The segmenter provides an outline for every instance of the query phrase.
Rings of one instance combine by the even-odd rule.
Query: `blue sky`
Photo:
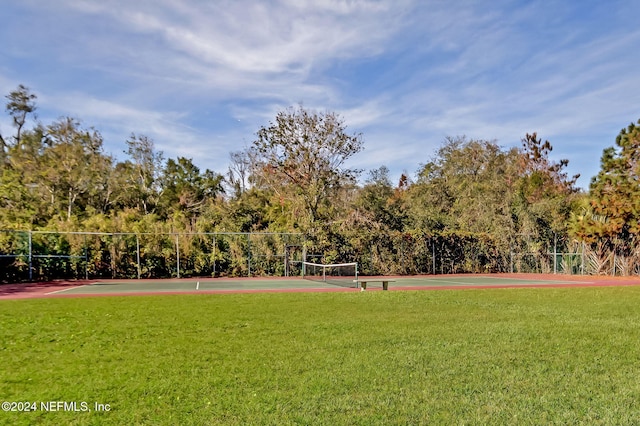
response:
[[[126,139],[132,133],[150,136],[166,158],[191,157],[197,166],[225,174],[231,153],[251,144],[259,127],[268,125],[278,111],[300,104],[318,111],[335,111],[344,118],[350,132],[363,133],[365,149],[348,164],[366,171],[387,165],[395,181],[404,170],[413,178],[420,165],[430,160],[447,135],[492,140],[504,147],[519,146],[524,134],[534,132],[554,145],[552,159],[569,159],[569,174],[581,173],[579,185],[586,188],[598,170],[602,149],[613,145],[620,129],[640,118],[640,28],[637,24],[640,6],[637,0],[582,1],[350,0],[205,1],[201,0],[56,0],[0,0],[3,24],[0,28],[0,92],[5,95],[22,83],[38,95],[38,119],[46,124],[62,116],[71,116],[103,133],[106,152],[123,159]],[[14,132],[5,113],[0,119],[0,130],[4,135]]]

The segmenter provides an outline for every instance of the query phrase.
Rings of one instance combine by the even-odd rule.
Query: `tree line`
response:
[[[304,236],[306,250],[327,262],[360,260],[373,273],[402,273],[429,272],[427,266],[416,268],[421,261],[436,273],[434,249],[450,253],[439,258],[441,272],[506,271],[506,257],[519,247],[523,253],[550,254],[552,245],[582,245],[594,273],[608,273],[611,267],[624,274],[638,273],[640,258],[636,236],[640,231],[639,171],[640,163],[640,121],[622,130],[614,146],[604,149],[599,175],[593,177],[588,193],[576,188],[577,176],[567,176],[567,160],[553,161],[550,156],[553,146],[534,132],[523,136],[520,147],[504,148],[493,141],[451,136],[421,165],[413,178],[403,173],[398,182],[392,182],[386,166],[365,172],[347,167],[348,160],[365,149],[363,134],[349,132],[345,122],[337,113],[311,111],[299,106],[280,111],[272,122],[260,128],[249,148],[230,153],[230,167],[223,173],[199,169],[189,157],[166,158],[148,136],[132,133],[127,142],[124,160],[105,152],[101,132],[67,116],[48,124],[35,121],[37,96],[22,84],[6,96],[6,110],[15,128],[11,135],[0,134],[0,230],[77,231],[142,234],[247,232],[298,233]],[[5,243],[0,239],[0,252],[13,250]]]

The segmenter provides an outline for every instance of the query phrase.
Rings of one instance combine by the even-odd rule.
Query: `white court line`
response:
[[[81,286],[68,288],[55,291],[47,293],[45,293],[45,295],[49,295],[56,294],[71,290],[80,289],[84,287],[89,287],[89,285],[83,285]]]
[[[495,277],[500,279],[514,281],[527,281],[523,283],[513,283],[514,286],[525,285],[545,285],[568,284],[594,284],[593,282],[571,281],[546,281],[542,280],[540,281],[525,279],[511,279],[504,277]],[[474,282],[460,282],[451,280],[433,279],[429,279],[427,285],[436,286],[440,283],[447,284],[455,284],[465,286],[480,286],[503,285],[501,284],[490,284]],[[422,284],[408,284],[408,286],[425,286]],[[494,277],[485,277],[486,278],[494,279]]]
[[[436,283],[432,285],[437,285],[437,283],[446,283],[464,285],[474,285],[476,284],[465,282],[461,282],[448,280],[434,279],[425,280],[428,282],[432,282]],[[422,284],[417,284],[414,286],[425,286]]]
[[[589,284],[593,284],[594,282],[573,281],[563,280],[545,280],[547,279],[538,280],[531,278],[517,278],[503,277],[495,276],[479,275],[479,277],[487,278],[493,280],[500,280],[521,281],[525,281],[538,283],[561,284],[585,283]]]
[[[555,280],[539,280],[532,278],[521,278],[499,277],[493,277],[489,275],[477,275],[483,278],[487,278],[491,280],[500,280],[519,281],[523,281],[547,283],[564,284],[568,284],[577,283],[583,281],[577,281]]]

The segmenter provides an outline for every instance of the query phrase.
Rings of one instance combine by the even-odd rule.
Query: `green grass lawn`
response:
[[[36,412],[0,412],[0,424],[225,424],[363,424],[640,424],[640,288],[615,288],[474,290],[447,291],[156,296],[0,301],[0,400],[5,401],[29,401],[38,403]],[[92,411],[43,412],[39,403],[48,401],[85,402]],[[109,404],[110,411],[94,412],[94,403]]]

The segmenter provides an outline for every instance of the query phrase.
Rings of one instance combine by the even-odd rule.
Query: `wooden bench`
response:
[[[386,279],[357,279],[359,280],[354,280],[355,283],[358,283],[359,287],[360,287],[361,291],[365,291],[367,287],[367,283],[382,283],[382,288],[384,291],[388,290],[388,284],[391,282],[395,282],[394,280]]]

